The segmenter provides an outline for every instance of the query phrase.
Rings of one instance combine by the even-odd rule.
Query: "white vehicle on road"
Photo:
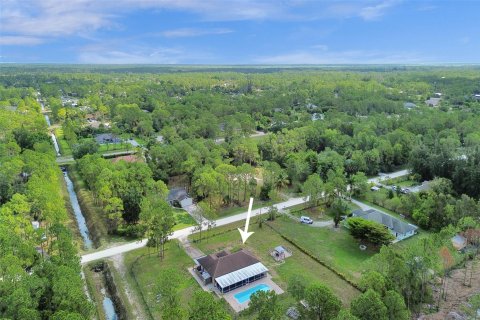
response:
[[[313,224],[313,220],[310,218],[306,216],[301,216],[300,218],[300,222],[306,224]]]

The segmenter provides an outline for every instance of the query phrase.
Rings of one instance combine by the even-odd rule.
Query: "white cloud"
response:
[[[386,0],[372,6],[368,6],[364,7],[360,10],[359,15],[361,17],[365,20],[375,20],[381,17],[385,14],[388,9],[398,4],[400,2],[397,0]]]
[[[126,43],[121,39],[112,39],[112,40],[76,48],[75,49],[78,54],[78,58],[77,62],[91,64],[171,64],[194,63],[212,63],[218,59],[208,52],[188,50],[182,47],[171,47],[145,44],[143,45],[138,45]]]
[[[232,30],[223,28],[217,29],[209,29],[187,28],[180,28],[178,29],[167,30],[159,33],[161,34],[159,35],[170,38],[187,37],[192,37],[208,35],[213,35],[217,34],[217,35],[230,33],[233,32]]]
[[[423,56],[415,52],[404,52],[396,53],[375,51],[355,50],[338,51],[320,50],[301,50],[292,52],[276,55],[255,58],[255,63],[266,64],[391,64],[399,63],[402,64],[414,64],[434,61],[434,59]]]
[[[196,22],[204,21],[281,20],[296,20],[301,21],[328,18],[349,18],[359,16],[366,20],[371,20],[379,18],[390,8],[397,4],[398,0],[368,0],[333,2],[293,0],[274,1],[270,0],[117,0],[0,0],[2,5],[0,12],[0,18],[3,35],[43,38],[50,40],[63,37],[78,36],[88,39],[95,36],[98,30],[127,28],[128,24],[121,19],[133,11],[144,10],[165,10],[192,13],[198,17]],[[208,29],[181,29],[164,31],[164,37],[186,37],[226,33],[231,30],[221,28],[208,31]],[[162,21],[158,21],[158,26],[165,28]],[[25,46],[30,43],[24,41]],[[31,39],[30,44],[35,42]]]
[[[27,36],[65,36],[82,32],[96,30],[100,28],[113,25],[111,19],[113,16],[101,10],[101,8],[90,1],[84,0],[54,1],[56,0],[28,1],[14,1],[10,0],[2,3],[3,7],[0,12],[0,16],[3,32],[7,32]],[[113,3],[113,1],[106,1],[106,3]]]
[[[148,50],[121,51],[117,50],[93,51],[88,51],[80,53],[79,62],[93,64],[176,64],[180,62],[178,58],[180,52],[172,49],[158,48],[154,49]]]
[[[193,0],[72,0],[65,1],[52,0],[2,0],[2,10],[0,10],[0,19],[2,26],[2,32],[14,36],[27,36],[55,38],[76,35],[88,38],[97,30],[109,28],[122,28],[122,17],[133,11],[144,9],[184,11],[193,13],[198,15],[200,20],[225,21],[271,19],[275,19],[286,16],[286,6],[267,0],[258,1],[250,0],[205,0],[201,1]],[[170,37],[181,36],[196,36],[206,34],[218,34],[230,32],[222,28],[209,31],[194,29],[173,30],[165,35]],[[160,20],[159,25],[163,25]]]
[[[36,45],[44,42],[44,39],[36,37],[24,36],[0,36],[0,45]]]
[[[344,1],[334,2],[328,5],[319,17],[320,18],[328,18],[347,19],[357,17],[359,17],[366,21],[377,20],[388,12],[388,10],[401,3],[402,0],[359,0],[355,1]]]
[[[328,46],[327,45],[319,44],[317,45],[313,45],[312,48],[317,49],[321,51],[326,51],[328,50]]]

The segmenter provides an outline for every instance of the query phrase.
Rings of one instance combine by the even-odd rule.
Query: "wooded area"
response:
[[[335,212],[335,227],[348,212],[347,200],[365,198],[371,186],[368,177],[402,168],[411,168],[410,178],[416,183],[431,180],[429,190],[408,193],[390,192],[387,199],[372,199],[440,238],[421,244],[436,256],[419,253],[419,247],[399,252],[383,246],[374,259],[378,262],[374,272],[364,275],[361,285],[365,292],[351,304],[351,314],[340,310],[338,297],[316,302],[319,292],[334,295],[322,286],[302,286],[298,297],[307,300],[312,307],[305,317],[315,319],[388,319],[406,319],[434,296],[427,287],[429,269],[447,271],[454,265],[440,263],[439,249],[456,233],[478,228],[480,216],[480,102],[480,72],[478,68],[409,67],[295,68],[238,68],[108,67],[57,67],[30,66],[25,70],[3,65],[0,80],[0,238],[0,316],[16,319],[39,319],[90,318],[92,307],[84,294],[77,252],[71,233],[65,226],[68,217],[61,191],[62,174],[57,164],[50,134],[61,128],[64,134],[59,138],[62,156],[74,156],[76,168],[104,214],[102,218],[110,233],[123,237],[147,237],[163,257],[164,246],[176,223],[173,212],[166,200],[169,187],[184,187],[209,219],[214,220],[226,210],[244,205],[250,196],[267,201],[281,199],[285,194],[309,196],[308,207],[324,206]],[[389,244],[393,238],[380,226],[354,218],[351,223],[358,237],[375,245]],[[132,146],[133,160],[113,162],[105,156],[117,144]],[[263,309],[262,301],[268,304],[272,297],[259,295],[254,305],[257,313],[274,319],[277,311]],[[37,98],[43,101],[52,126],[47,127]],[[425,101],[434,96],[442,97],[439,107],[429,106]],[[107,142],[97,139],[100,134],[108,134]],[[367,304],[379,306],[374,310],[364,310]],[[40,228],[32,228],[32,221],[39,221]],[[196,300],[209,299],[198,294]]]

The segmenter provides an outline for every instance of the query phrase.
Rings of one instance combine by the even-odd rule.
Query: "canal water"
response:
[[[87,250],[93,248],[93,243],[90,238],[88,229],[85,218],[82,213],[74,187],[72,182],[68,175],[68,171],[64,171],[64,177],[67,187],[68,192],[70,197],[70,200],[79,229],[82,237],[84,241],[84,246]]]
[[[117,320],[119,319],[117,314],[116,314],[113,302],[109,297],[105,295],[103,301],[103,307],[105,314],[107,320]]]
[[[59,147],[55,134],[52,131],[51,136],[54,146],[57,156],[59,156],[61,155]],[[45,119],[47,124],[50,128],[51,125],[51,122],[48,115],[46,114],[44,114]],[[42,112],[43,110],[44,112],[45,108],[44,103],[42,102],[40,102]]]
[[[70,199],[70,203],[71,203],[78,226],[79,230],[84,241],[84,246],[86,250],[92,249],[93,243],[90,237],[88,229],[85,218],[81,210],[76,193],[74,189],[73,183],[69,177],[66,169],[63,173]],[[102,291],[104,298],[102,302],[105,315],[107,320],[118,320],[119,318],[115,310],[114,304],[112,300],[105,291],[103,288]],[[61,155],[57,140],[55,135],[52,131],[51,136],[57,156]],[[48,126],[51,127],[51,122],[48,115],[44,114],[45,119]],[[40,102],[42,111],[45,111],[44,103]],[[88,288],[87,290],[87,296],[88,294]]]

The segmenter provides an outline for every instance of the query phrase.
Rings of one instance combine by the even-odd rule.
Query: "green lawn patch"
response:
[[[367,262],[376,252],[372,250],[361,251],[357,239],[356,241],[344,227],[334,228],[329,227],[319,228],[312,227],[298,223],[290,219],[278,219],[270,224],[283,235],[291,239],[340,273],[344,275],[353,282],[357,282],[360,278],[362,272],[366,270],[366,266]]]
[[[217,212],[217,216],[213,218],[215,219],[222,218],[245,212],[248,210],[248,202],[247,202],[243,205],[245,206],[238,207],[240,206],[235,206],[227,208],[222,209]],[[275,202],[271,200],[267,201],[255,200],[252,206],[252,210],[264,207],[273,205]]]
[[[312,207],[307,203],[303,203],[290,208],[290,213],[296,217],[307,216],[316,221],[327,221],[332,220],[335,214],[332,208],[328,208],[323,204],[318,206]],[[360,209],[360,207],[353,203],[348,202],[348,210],[347,214],[355,210]]]
[[[173,229],[174,231],[183,229],[191,226],[196,224],[195,220],[185,211],[180,209],[174,209],[174,213],[176,221],[177,222]]]
[[[101,153],[105,153],[115,151],[128,151],[133,149],[133,147],[131,144],[127,143],[112,143],[108,144],[100,144],[99,147],[98,152]]]
[[[188,304],[194,291],[201,288],[196,281],[186,269],[193,266],[193,261],[183,250],[177,241],[171,241],[166,244],[165,257],[162,261],[153,248],[144,248],[130,252],[125,254],[125,264],[128,269],[127,281],[131,284],[131,288],[136,292],[134,292],[142,301],[142,298],[153,319],[161,319],[161,313],[155,289],[155,284],[160,273],[165,269],[172,268],[182,275],[182,280],[179,284],[181,295],[181,303],[184,309],[188,309]]]
[[[72,150],[70,147],[70,146],[66,140],[65,141],[63,130],[61,127],[55,129],[55,135],[59,146],[60,152],[62,156],[71,156],[72,154]]]

